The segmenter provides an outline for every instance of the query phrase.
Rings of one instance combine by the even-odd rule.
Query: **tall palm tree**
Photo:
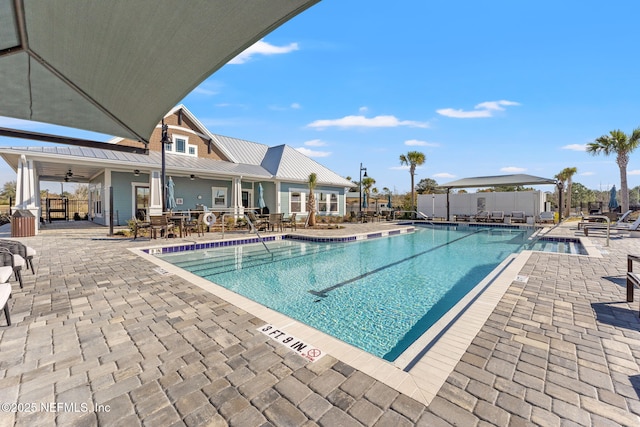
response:
[[[416,151],[411,151],[406,154],[401,154],[399,158],[401,165],[408,165],[411,178],[411,210],[416,210],[415,201],[415,186],[414,181],[415,171],[416,167],[422,165],[426,161],[426,157],[423,153]]]
[[[627,168],[630,153],[634,151],[640,144],[640,127],[633,130],[632,134],[628,135],[620,130],[609,131],[609,135],[604,135],[587,144],[587,152],[593,155],[597,155],[601,153],[607,156],[613,153],[617,154],[616,161],[620,170],[620,177],[621,183],[620,187],[622,212],[626,212],[629,208],[629,199],[627,177]]]
[[[315,199],[314,190],[317,184],[317,177],[316,173],[311,173],[308,178],[309,196],[307,202],[307,211],[309,212],[309,216],[308,225],[312,227],[316,225],[315,208]]]
[[[564,169],[560,173],[556,175],[556,179],[558,179],[563,182],[566,186],[562,185],[566,190],[565,215],[567,218],[570,216],[570,212],[572,200],[571,201],[572,191],[572,176],[577,173],[577,167],[569,167]],[[561,206],[559,210],[563,209]]]

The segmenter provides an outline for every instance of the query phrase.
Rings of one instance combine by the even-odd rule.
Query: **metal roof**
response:
[[[556,181],[555,179],[550,179],[524,174],[517,174],[513,175],[508,175],[490,176],[465,178],[440,185],[441,188],[475,188],[499,186],[520,185],[555,185]]]
[[[146,141],[164,114],[209,76],[237,55],[274,29],[320,0],[212,0],[186,3],[167,0],[106,1],[102,0],[84,0],[80,6],[76,0],[43,1],[39,0],[2,0],[0,4],[0,115],[60,125]]]

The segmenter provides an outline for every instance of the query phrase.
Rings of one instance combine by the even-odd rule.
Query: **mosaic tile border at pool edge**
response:
[[[288,240],[303,241],[320,242],[324,243],[328,242],[343,243],[352,242],[397,235],[409,233],[415,231],[413,227],[372,233],[338,237],[329,237],[307,236],[292,234],[248,238],[201,243],[194,243],[142,249],[143,252],[153,255],[159,254],[174,253],[197,250],[226,247],[265,242],[272,242],[280,240]]]

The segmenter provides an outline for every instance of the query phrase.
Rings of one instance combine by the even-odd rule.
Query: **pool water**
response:
[[[260,244],[255,244],[155,255],[162,259],[268,307],[387,360],[394,360],[430,327],[508,256],[525,248],[532,231],[528,229],[510,229],[455,227],[418,227],[415,232],[396,236],[349,243],[324,243],[284,240],[267,243],[270,253]]]

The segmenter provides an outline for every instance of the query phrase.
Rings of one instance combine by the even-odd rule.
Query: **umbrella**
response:
[[[616,189],[615,185],[611,188],[610,193],[610,198],[608,206],[610,210],[611,211],[616,209],[620,206],[619,205],[616,198]]]
[[[215,0],[186,5],[166,0],[139,0],[132,2],[85,1],[81,7],[73,0],[50,2],[26,1],[0,1],[0,76],[0,94],[0,116],[5,116],[78,128],[147,142],[162,116],[210,75],[279,26],[319,1],[315,0],[229,1]],[[171,66],[164,66],[170,57]]]
[[[171,211],[177,208],[177,207],[175,199],[174,182],[170,176],[167,185],[167,209]]]
[[[263,187],[261,183],[259,183],[258,186],[258,206],[261,210],[261,214],[262,212],[262,211],[265,207],[266,206],[263,195]]]
[[[392,198],[391,194],[388,194],[388,201],[387,206],[388,208],[392,208]]]
[[[367,198],[367,194],[366,191],[363,195],[363,199],[362,208],[368,208]]]

